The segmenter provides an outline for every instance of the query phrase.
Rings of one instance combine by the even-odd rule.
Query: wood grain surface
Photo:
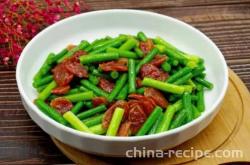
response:
[[[102,0],[85,0],[90,5],[92,10],[108,9],[115,8],[126,8],[146,10],[159,13],[177,18],[190,24],[202,31],[214,41],[223,53],[229,66],[238,75],[250,90],[250,0],[175,0]],[[0,152],[0,164],[72,164],[72,162],[63,155],[54,145],[50,139],[29,117],[22,106],[16,84],[15,75],[15,67],[8,67],[0,66]]]

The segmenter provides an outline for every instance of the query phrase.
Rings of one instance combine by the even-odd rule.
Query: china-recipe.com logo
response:
[[[146,147],[142,147],[142,149],[137,149],[137,147],[133,147],[133,149],[127,150],[126,153],[126,157],[129,158],[162,158],[167,157],[172,158],[170,157],[185,158],[192,158],[197,159],[201,157],[205,157],[212,158],[214,157],[219,158],[242,158],[243,156],[243,151],[241,150],[226,150],[228,149],[223,150],[219,150],[213,151],[211,154],[211,150],[204,150],[194,149],[194,147],[189,148],[191,149],[179,150],[174,150],[172,149],[164,151],[162,150],[155,150],[147,149]]]

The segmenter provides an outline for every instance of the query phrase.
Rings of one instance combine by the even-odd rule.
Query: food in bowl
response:
[[[205,108],[204,97],[204,88],[210,90],[213,88],[213,84],[205,79],[206,75],[205,72],[204,60],[200,57],[188,54],[178,49],[160,37],[153,38],[149,38],[142,32],[138,32],[136,36],[122,34],[114,38],[108,36],[104,38],[98,39],[90,43],[84,39],[79,45],[70,45],[57,54],[50,53],[41,67],[34,77],[33,82],[33,86],[39,93],[37,98],[34,102],[40,110],[56,121],[64,125],[80,131],[101,135],[114,136],[140,136],[154,134],[170,130],[181,126],[193,120],[201,115]]]

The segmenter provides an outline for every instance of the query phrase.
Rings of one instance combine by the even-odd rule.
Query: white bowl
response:
[[[34,37],[25,48],[22,53],[17,66],[16,77],[18,86],[24,106],[30,116],[44,131],[62,142],[85,152],[113,156],[124,156],[127,150],[137,147],[137,149],[144,147],[147,149],[167,149],[180,144],[196,135],[210,123],[217,113],[226,91],[228,84],[228,72],[226,63],[221,52],[211,40],[201,32],[189,25],[176,19],[166,16],[150,12],[134,10],[105,10],[101,11],[96,11],[78,15],[65,19],[47,28]],[[58,52],[70,43],[77,44],[83,39],[91,41],[97,38],[103,37],[108,35],[115,36],[122,33],[129,34],[135,34],[139,31],[143,31],[150,37],[160,36],[179,48],[184,51],[198,55],[205,59],[206,71],[208,80],[214,83],[214,89],[211,91],[206,91],[205,94],[206,107],[205,111],[200,117],[185,125],[169,131],[154,135],[135,137],[109,137],[85,133],[63,126],[47,116],[43,113],[33,104],[33,100],[38,96],[32,85],[32,79],[35,73],[36,73],[47,56],[49,52]]]

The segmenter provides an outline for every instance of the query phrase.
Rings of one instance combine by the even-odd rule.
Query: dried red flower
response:
[[[1,0],[0,5],[0,61],[0,65],[7,65],[7,66],[16,64],[21,53],[25,45],[40,31],[44,28],[66,17],[79,13],[84,12],[89,10],[89,6],[82,0],[76,1],[78,0],[43,0],[39,1],[31,0]]]

